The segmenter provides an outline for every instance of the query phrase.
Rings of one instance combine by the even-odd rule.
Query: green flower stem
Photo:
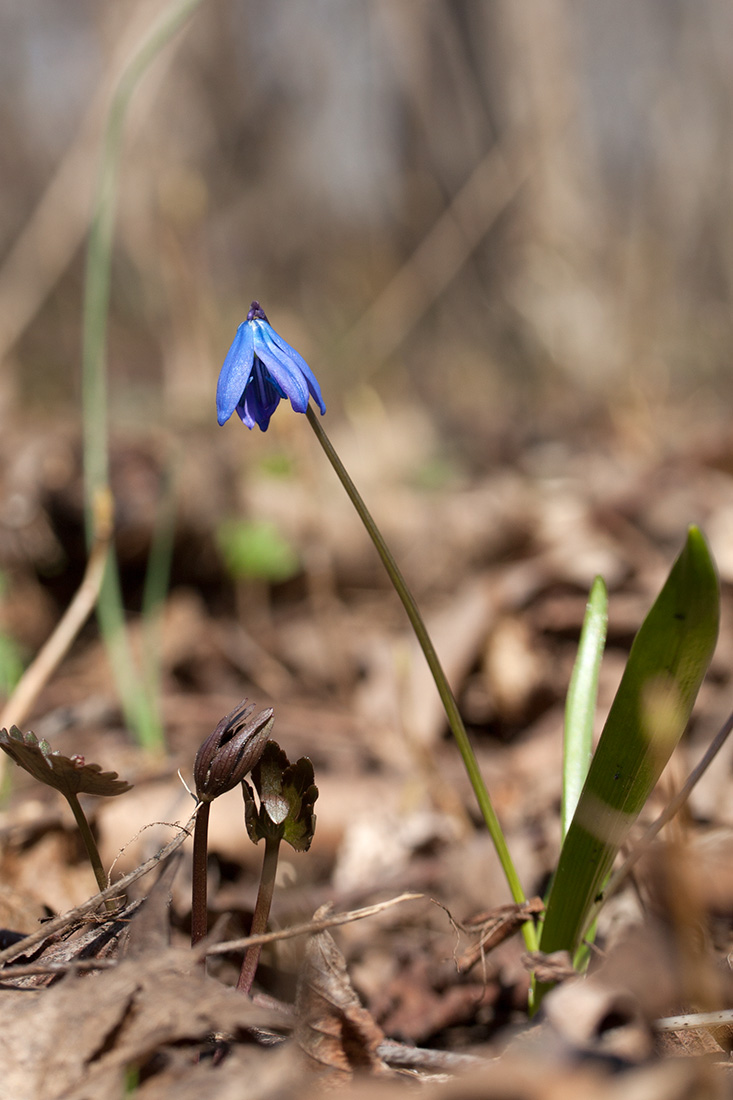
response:
[[[211,802],[200,803],[195,825],[192,870],[192,899],[191,942],[193,947],[206,936],[208,930],[207,891],[207,845],[210,808]]]
[[[80,832],[97,882],[100,891],[104,892],[109,885],[103,866],[97,845],[86,817],[75,793],[71,792],[65,795],[73,813]],[[106,899],[104,904],[108,911],[114,911],[116,907],[113,899]]]
[[[280,839],[267,837],[265,841],[265,849],[258,893],[249,936],[265,934],[272,901],[276,876]],[[247,949],[243,961],[237,988],[246,994],[250,993],[259,960],[262,944],[254,944]]]
[[[306,415],[317,439],[329,460],[374,544],[392,583],[404,607],[429,667],[445,710],[448,722],[460,752],[480,810],[492,840],[515,903],[524,903],[526,899],[472,747],[456,702],[417,605],[382,535],[312,408],[309,404]],[[537,950],[537,935],[534,923],[528,920],[523,926],[523,934],[528,950]]]

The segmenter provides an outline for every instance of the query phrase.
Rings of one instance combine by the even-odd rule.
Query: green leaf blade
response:
[[[543,953],[565,949],[574,954],[579,945],[589,910],[599,895],[619,849],[652,790],[684,730],[715,647],[719,618],[719,584],[715,567],[701,532],[692,526],[684,548],[635,639],[575,813],[562,848],[548,903],[540,944]]]
[[[587,776],[592,755],[593,722],[597,698],[599,674],[605,643],[608,617],[608,600],[606,587],[602,577],[596,577],[591,588],[577,653],[567,697],[565,721],[561,826],[563,840],[566,835]]]

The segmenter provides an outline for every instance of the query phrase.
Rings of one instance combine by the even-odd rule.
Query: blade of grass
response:
[[[143,669],[148,696],[155,711],[156,719],[160,721],[158,703],[160,696],[161,661],[160,654],[161,616],[169,586],[175,535],[176,505],[174,464],[171,460],[164,476],[161,495],[156,512],[145,577],[142,600],[143,649]]]
[[[168,7],[157,25],[135,53],[122,74],[111,103],[105,129],[99,178],[87,251],[83,313],[82,372],[84,440],[85,502],[87,536],[90,546],[93,536],[93,503],[99,492],[109,489],[108,405],[106,361],[106,340],[110,287],[111,256],[116,204],[116,191],[125,120],[132,95],[148,67],[203,0],[175,0]],[[134,729],[141,744],[153,750],[162,747],[162,732],[155,708],[146,691],[144,678],[138,675],[128,642],[116,557],[111,550],[97,606],[100,629],[108,651],[126,721]]]
[[[576,953],[589,911],[602,895],[603,887],[617,853],[664,768],[687,723],[717,640],[719,613],[719,585],[715,567],[701,532],[692,526],[685,545],[635,639],[575,813],[563,845],[549,897],[539,947],[545,953],[563,949]],[[549,987],[537,985],[534,1008]]]
[[[606,587],[602,577],[596,577],[591,588],[576,658],[567,695],[565,714],[561,834],[564,841],[586,779],[592,755],[593,722],[597,698],[599,671],[605,644],[608,614],[608,601]]]

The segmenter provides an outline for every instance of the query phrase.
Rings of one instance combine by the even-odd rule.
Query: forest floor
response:
[[[319,791],[311,850],[281,854],[269,928],[283,932],[319,917],[401,900],[326,931],[286,936],[264,948],[251,999],[235,991],[242,950],[191,958],[191,839],[121,889],[117,911],[85,907],[96,887],[66,802],[7,761],[0,827],[0,1099],[132,1096],[142,1100],[316,1097],[327,1087],[345,1095],[548,1098],[727,1096],[731,1029],[660,1031],[654,1021],[673,1014],[729,1008],[733,989],[728,958],[733,926],[733,743],[727,744],[622,893],[604,909],[588,977],[561,982],[536,1021],[527,1014],[530,969],[509,894],[424,662],[370,544],[323,458],[287,426],[272,445],[296,454],[289,468],[266,451],[247,463],[250,436],[230,426],[215,438],[192,436],[176,456],[177,506],[170,577],[151,657],[139,611],[165,465],[159,440],[117,439],[112,452],[118,558],[138,667],[158,662],[163,749],[145,752],[125,725],[107,658],[92,619],[20,723],[65,756],[80,755],[134,785],[125,795],[85,801],[112,883],[130,874],[179,837],[192,815],[192,764],[200,743],[243,697],[275,711],[274,737],[291,759],[310,757]],[[650,432],[642,416],[567,440],[538,440],[495,454],[491,464],[436,462],[435,431],[417,413],[393,408],[388,425],[379,410],[334,435],[415,592],[448,673],[527,896],[543,895],[558,852],[564,700],[590,585],[599,573],[609,586],[609,626],[597,705],[600,732],[634,635],[694,522],[703,529],[719,567],[723,598],[720,641],[687,732],[633,833],[635,839],[681,785],[733,708],[733,446],[728,432],[669,409]],[[18,426],[0,442],[4,473],[0,496],[0,563],[5,579],[1,628],[29,657],[42,645],[75,592],[85,563],[78,437],[63,425],[40,432]],[[209,946],[248,934],[263,854],[245,832],[241,792],[234,789],[212,805],[209,840]],[[228,574],[215,535],[225,517],[272,524],[299,559],[290,577],[276,582]]]

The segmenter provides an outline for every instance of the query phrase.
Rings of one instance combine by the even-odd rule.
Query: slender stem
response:
[[[202,802],[195,822],[192,873],[192,901],[191,942],[193,947],[206,936],[208,928],[207,912],[207,845],[210,802]]]
[[[162,613],[169,587],[175,535],[176,502],[172,460],[170,460],[163,474],[163,485],[154,520],[150,550],[145,575],[142,599],[143,649],[142,671],[153,716],[161,736],[160,749],[164,746],[160,713],[161,679],[161,631]]]
[[[263,934],[266,930],[274,890],[280,842],[280,838],[273,839],[268,837],[265,840],[265,849],[258,893],[250,931],[251,936]],[[250,993],[260,956],[262,944],[254,944],[247,949],[243,961],[237,989],[246,994]]]
[[[404,607],[429,667],[445,710],[448,722],[462,757],[467,774],[515,902],[522,903],[526,898],[513,863],[455,699],[416,603],[382,535],[312,408],[309,404],[306,414],[311,427],[371,538],[393,585]],[[528,921],[523,926],[524,939],[529,950],[537,950],[537,937],[534,922]]]
[[[84,843],[98,886],[100,891],[105,891],[108,886],[108,882],[97,846],[89,824],[75,792],[70,792],[65,795],[73,813]],[[113,911],[116,903],[111,899],[106,899],[104,904],[108,911]]]

